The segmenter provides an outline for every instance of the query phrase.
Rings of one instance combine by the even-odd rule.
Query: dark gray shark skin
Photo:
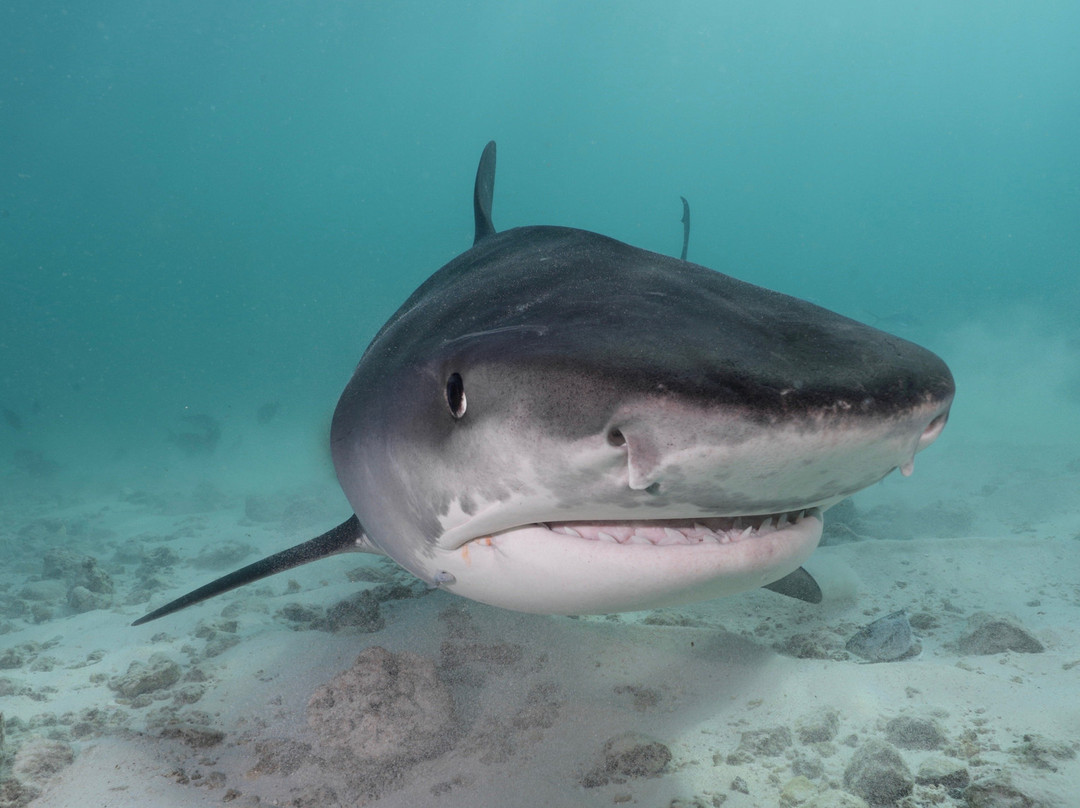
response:
[[[954,395],[953,377],[943,361],[927,349],[807,302],[744,282],[696,264],[649,252],[597,234],[565,227],[531,226],[496,232],[491,218],[496,148],[490,143],[481,160],[474,193],[476,243],[424,281],[374,337],[339,400],[330,432],[336,473],[356,516],[326,534],[238,571],[144,617],[142,623],[246,582],[323,556],[354,550],[384,553],[429,584],[510,609],[551,613],[603,613],[682,603],[765,586],[815,602],[821,593],[800,566],[821,538],[821,511],[899,468],[910,474],[914,454],[938,438]]]

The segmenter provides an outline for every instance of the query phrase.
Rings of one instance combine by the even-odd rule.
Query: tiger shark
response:
[[[917,345],[797,298],[762,288],[693,263],[636,248],[596,233],[556,226],[528,226],[497,232],[492,220],[496,151],[492,141],[481,156],[474,189],[475,244],[429,277],[379,330],[362,356],[336,407],[330,435],[334,468],[354,515],[327,533],[238,570],[145,615],[139,625],[251,581],[338,553],[354,551],[384,554],[433,587],[507,609],[554,614],[614,613],[710,599],[764,586],[816,603],[822,592],[802,565],[821,539],[825,509],[897,470],[910,475],[914,456],[942,433],[954,394],[953,376],[939,356]]]

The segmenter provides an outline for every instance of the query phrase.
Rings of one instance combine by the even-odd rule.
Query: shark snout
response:
[[[786,419],[755,419],[733,409],[701,407],[667,398],[623,405],[608,422],[604,435],[623,482],[630,490],[651,495],[650,504],[683,504],[726,515],[781,512],[806,507],[827,505],[877,481],[896,469],[911,474],[914,456],[940,437],[948,418],[951,399],[940,399],[915,407],[874,416],[852,417],[846,414],[824,413]]]

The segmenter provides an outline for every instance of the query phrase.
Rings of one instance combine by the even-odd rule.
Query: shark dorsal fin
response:
[[[486,146],[481,156],[476,175],[474,194],[475,232],[474,245],[496,232],[492,220],[492,211],[496,161],[496,145],[494,141],[490,141]]]
[[[681,220],[684,226],[683,243],[680,259],[684,261],[687,260],[687,256],[690,230],[690,211],[689,204],[686,198],[680,196],[682,203],[683,211],[683,215]]]

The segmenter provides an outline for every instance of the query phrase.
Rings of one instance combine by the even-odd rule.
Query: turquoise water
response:
[[[927,345],[951,363],[960,391],[946,436],[919,463],[929,475],[910,490],[933,498],[986,470],[1000,445],[1025,454],[1028,483],[1050,451],[1049,478],[1075,473],[1080,417],[1080,7],[1077,3],[687,2],[394,2],[18,2],[0,6],[0,503],[0,561],[12,575],[36,575],[39,546],[27,551],[23,527],[62,508],[90,513],[148,490],[165,499],[206,482],[238,499],[291,487],[317,493],[321,509],[302,529],[324,529],[349,513],[330,469],[327,435],[333,406],[369,338],[417,285],[473,241],[472,181],[480,151],[490,138],[499,142],[495,227],[556,223],[597,231],[648,249],[678,256],[682,235],[680,194],[693,205],[690,260],[807,299]],[[263,553],[308,537],[280,535]],[[1015,506],[1046,513],[1047,502],[1032,498]],[[89,532],[78,549],[104,556]],[[135,603],[113,620],[128,620],[143,607]]]
[[[24,431],[4,439],[37,441],[64,466],[85,461],[73,449],[96,432],[107,446],[134,451],[161,436],[161,423],[186,407],[244,415],[267,400],[281,400],[299,421],[325,418],[368,338],[416,284],[471,242],[471,176],[484,141],[501,142],[496,225],[554,223],[595,230],[659,252],[678,253],[682,194],[695,210],[690,259],[918,337],[1022,303],[1059,330],[1073,329],[1080,250],[1078,8],[1072,3],[911,4],[677,3],[352,4],[337,3],[103,4],[8,3],[0,13],[0,130],[3,405],[22,416]]]

